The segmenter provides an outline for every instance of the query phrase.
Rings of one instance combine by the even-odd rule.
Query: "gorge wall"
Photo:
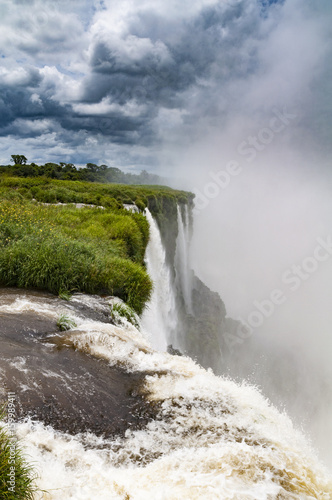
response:
[[[154,213],[156,224],[160,232],[160,238],[164,253],[165,267],[164,272],[168,274],[168,283],[164,290],[160,290],[160,274],[147,266],[148,270],[159,284],[158,289],[163,296],[159,296],[159,302],[169,310],[168,314],[163,313],[166,323],[164,329],[169,351],[175,353],[179,352],[187,355],[194,359],[205,368],[212,368],[216,373],[220,373],[222,369],[222,362],[226,348],[224,340],[224,334],[231,320],[226,317],[226,308],[218,293],[211,290],[199,279],[191,268],[190,257],[190,246],[193,218],[192,214],[193,202],[191,198],[188,202],[164,205],[165,212],[161,211]],[[150,216],[150,227],[154,223]],[[155,209],[154,204],[148,208]],[[154,234],[153,238],[158,238],[158,235]],[[151,255],[151,261],[155,258]],[[156,313],[154,309],[154,317]]]

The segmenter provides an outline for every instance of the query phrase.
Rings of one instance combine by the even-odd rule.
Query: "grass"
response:
[[[152,283],[144,268],[143,261],[148,234],[148,224],[143,215],[120,210],[114,212],[110,209],[102,210],[91,208],[78,209],[72,206],[43,206],[31,201],[13,197],[10,201],[4,200],[0,201],[0,284],[6,286],[16,286],[22,288],[35,288],[47,290],[58,295],[64,291],[70,294],[77,291],[81,292],[117,295],[134,308],[137,313],[141,312],[151,293]]]
[[[3,425],[0,420],[0,496],[1,500],[34,500],[36,490],[34,483],[36,475],[32,466],[28,464],[24,456],[22,449],[15,439]],[[0,418],[2,420],[5,412],[1,411]]]
[[[142,213],[132,213],[123,208],[123,203],[135,203],[141,211],[147,206],[156,217],[161,227],[170,225],[170,220],[176,221],[177,203],[192,203],[193,194],[160,186],[133,186],[114,184],[104,184],[74,181],[62,181],[45,178],[20,178],[0,176],[0,285],[47,290],[58,295],[64,293],[68,296],[75,292],[116,295],[127,303],[139,315],[151,294],[152,283],[144,267],[144,255],[149,236],[148,222]],[[86,207],[78,209],[70,203],[81,203],[105,207],[105,209]],[[66,203],[67,205],[43,205],[42,203]],[[172,234],[165,233],[165,238],[170,239],[175,229]]]
[[[68,316],[64,314],[62,314],[58,319],[56,325],[57,323],[57,327],[62,331],[66,331],[71,329],[77,327],[77,326],[74,320]]]
[[[65,290],[61,290],[63,291],[59,291],[59,298],[63,300],[70,301],[70,300],[72,296],[73,295],[69,292]]]
[[[120,317],[124,318],[139,330],[139,326],[140,328],[139,322],[134,310],[129,306],[123,303],[116,303],[112,305],[111,312],[113,319],[117,320]]]
[[[95,183],[78,181],[64,181],[42,177],[32,178],[9,177],[0,173],[0,198],[5,197],[20,196],[26,199],[35,199],[40,202],[49,203],[83,203],[106,207],[114,210],[121,209],[124,203],[130,204],[135,203],[141,211],[148,206],[152,213],[161,213],[166,210],[169,203],[193,203],[194,194],[183,191],[175,190],[165,186],[140,186],[116,184]]]

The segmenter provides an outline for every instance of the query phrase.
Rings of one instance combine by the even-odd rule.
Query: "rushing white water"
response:
[[[176,284],[183,298],[185,307],[188,314],[192,313],[192,272],[190,267],[189,252],[190,239],[189,216],[187,204],[184,207],[184,215],[183,217],[182,212],[178,204],[177,208],[178,222],[178,234],[176,243],[175,262]]]
[[[165,352],[171,329],[176,327],[175,290],[158,227],[148,211],[150,239],[146,255],[147,267],[155,284],[152,299],[143,316],[143,330],[139,330],[123,318],[117,318],[117,325],[99,320],[118,299],[110,298],[103,299],[76,294],[69,303],[56,298],[19,294],[11,296],[0,303],[0,314],[32,314],[55,321],[62,314],[69,316],[77,324],[72,329],[59,335],[62,339],[62,349],[75,348],[79,353],[104,364],[110,372],[115,369],[124,371],[131,377],[141,373],[147,407],[154,408],[154,418],[149,420],[137,430],[128,427],[124,434],[117,434],[112,438],[99,437],[91,432],[72,435],[64,433],[42,423],[29,420],[17,423],[16,432],[24,445],[26,455],[38,470],[37,486],[47,492],[37,495],[38,500],[62,500],[66,498],[76,500],[110,500],[332,500],[332,480],[301,433],[295,429],[289,418],[275,409],[256,388],[220,377],[202,368],[189,358],[171,355]],[[177,285],[189,311],[191,286],[184,272],[189,273],[188,244],[189,238],[188,223],[178,211],[179,228],[175,260]],[[25,364],[25,358],[21,356],[12,360],[11,367],[26,372],[26,387],[19,387],[20,391],[29,391],[29,380],[33,379]],[[49,372],[46,377],[67,377],[65,372]],[[144,333],[146,329],[150,334],[152,346]]]
[[[150,237],[145,258],[148,271],[154,283],[154,288],[152,296],[143,313],[141,322],[143,330],[149,334],[153,347],[164,352],[168,345],[174,343],[178,345],[177,338],[178,308],[180,304],[188,314],[192,313],[192,272],[190,268],[189,250],[190,240],[189,214],[187,204],[183,208],[183,212],[178,204],[177,211],[178,235],[177,233],[174,263],[174,273],[172,273],[166,260],[166,254],[158,226],[148,209],[146,209],[146,214],[150,227]]]
[[[1,306],[0,311],[15,313],[34,312],[38,315],[53,318],[64,312],[70,313],[78,327],[63,334],[77,350],[95,358],[97,363],[103,362],[131,373],[141,372],[144,376],[147,404],[156,407],[156,417],[139,430],[127,430],[124,435],[106,439],[90,433],[71,435],[58,431],[39,422],[26,421],[16,424],[17,434],[23,441],[28,458],[36,465],[39,475],[38,486],[48,492],[38,497],[49,500],[73,499],[78,500],[126,500],[289,500],[332,499],[332,482],[327,473],[319,463],[301,433],[295,430],[289,418],[272,407],[255,388],[218,377],[200,367],[190,359],[156,351],[150,347],[143,335],[133,326],[122,327],[90,319],[71,309],[73,303],[81,303],[102,310],[110,300],[103,301],[80,295],[67,304],[56,299],[43,305],[42,299],[23,297]]]
[[[147,270],[153,281],[154,286],[152,296],[143,313],[141,322],[143,328],[150,336],[153,347],[161,351],[165,351],[172,332],[175,328],[177,323],[177,319],[175,303],[175,296],[171,273],[168,265],[166,261],[166,253],[162,241],[158,225],[147,208],[146,210],[146,217],[149,223],[150,229],[150,238],[147,246],[145,259],[146,259]]]
[[[90,434],[73,437],[38,424],[27,422],[18,426],[18,435],[23,438],[29,454],[40,467],[40,486],[48,490],[52,500],[71,498],[78,500],[105,499],[165,500],[195,499],[216,500],[330,499],[331,484],[298,433],[293,428],[289,420],[269,407],[257,391],[248,387],[239,387],[230,382],[217,380],[189,365],[162,377],[151,377],[149,388],[153,390],[152,399],[162,400],[163,419],[151,423],[144,431],[128,432],[125,437],[110,441],[99,439]]]

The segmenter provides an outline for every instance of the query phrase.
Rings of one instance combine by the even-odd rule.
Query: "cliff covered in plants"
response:
[[[152,283],[144,266],[144,255],[149,236],[149,225],[141,212],[147,207],[162,221],[165,213],[176,210],[177,203],[192,200],[191,194],[158,186],[130,186],[72,181],[62,181],[45,178],[19,178],[4,176],[0,179],[0,285],[47,290],[56,294],[79,292],[116,295],[128,303],[137,313],[141,312],[151,293]],[[135,204],[140,212],[135,213],[123,207],[127,204]],[[85,204],[79,211],[74,204]]]

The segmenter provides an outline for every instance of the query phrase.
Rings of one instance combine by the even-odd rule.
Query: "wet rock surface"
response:
[[[32,311],[17,311],[18,299],[28,300],[29,304],[36,304],[37,308],[40,303],[57,306],[61,301],[56,297],[38,292],[28,293],[13,289],[0,292],[0,396],[4,402],[9,391],[14,392],[16,396],[16,415],[19,420],[28,417],[40,420],[56,429],[75,434],[81,432],[90,431],[98,435],[110,436],[124,433],[128,428],[137,429],[145,425],[155,414],[154,408],[146,403],[142,388],[145,377],[144,373],[134,374],[115,367],[110,367],[107,362],[75,350],[64,342],[65,333],[60,332],[56,324],[56,315],[52,317]],[[69,306],[78,309],[87,317],[88,309],[81,303],[73,305],[70,301]],[[94,317],[106,317],[103,311],[94,311]],[[4,312],[2,305],[12,307],[11,313],[6,306]]]

